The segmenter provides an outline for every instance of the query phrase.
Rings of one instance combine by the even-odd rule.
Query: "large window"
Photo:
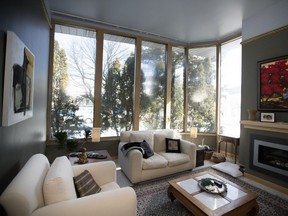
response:
[[[201,48],[189,49],[189,53],[188,60],[189,58],[188,71],[188,124],[190,127],[197,127],[199,132],[214,133],[216,132],[216,47],[210,47],[206,48]]]
[[[141,75],[140,98],[140,115],[139,119],[140,124],[139,126],[140,130],[149,129],[159,129],[164,128],[165,87],[166,79],[166,46],[162,44],[155,43],[144,41],[142,43]]]
[[[135,56],[135,39],[119,36],[109,34],[105,34],[104,37],[103,60],[102,87],[101,110],[101,136],[119,136],[121,130],[131,130],[133,125],[133,103]]]
[[[220,96],[219,129],[219,133],[232,136],[240,136],[240,119],[241,97],[241,43],[240,45],[241,39],[237,39],[237,40],[224,44],[221,47],[220,79]]]
[[[60,25],[56,25],[55,29],[54,54],[52,88],[51,115],[51,130],[50,137],[53,138],[53,135],[57,132],[66,131],[69,138],[84,138],[83,129],[88,128],[92,129],[93,123],[94,95],[94,90],[96,55],[96,32],[91,30],[69,27]]]
[[[199,133],[216,133],[218,124],[220,134],[239,135],[240,128],[241,58],[241,52],[240,39],[224,44],[219,45],[221,58],[217,84],[217,76],[216,71],[217,63],[216,46],[187,49],[176,44],[158,43],[137,38],[137,44],[135,38],[110,34],[105,31],[96,32],[96,30],[55,24],[53,74],[51,82],[51,101],[48,114],[49,118],[49,138],[53,139],[56,132],[66,131],[70,139],[84,138],[84,129],[91,129],[95,127],[101,127],[101,137],[119,136],[121,131],[137,129],[141,130],[171,128],[180,131],[189,131],[191,127],[197,127]],[[216,89],[219,89],[218,106],[216,98]],[[98,50],[97,57],[100,62],[96,62],[96,50]],[[217,114],[217,105],[219,109],[219,114]]]
[[[172,47],[172,73],[171,94],[171,112],[170,116],[171,120],[170,120],[172,129],[176,129],[179,131],[183,131],[184,127],[184,96],[185,88],[184,90],[185,78],[185,49],[183,48],[176,47]]]

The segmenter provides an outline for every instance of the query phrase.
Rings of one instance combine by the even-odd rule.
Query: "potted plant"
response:
[[[86,143],[89,137],[90,138],[92,134],[92,131],[90,129],[86,129],[86,127],[84,131],[85,133],[85,139]]]
[[[69,139],[68,141],[67,139],[67,148],[69,152],[73,152],[77,149],[78,145],[78,140],[73,139]]]
[[[84,137],[85,135],[84,139],[83,143],[82,143],[80,148],[79,151],[86,151],[86,148],[84,146],[87,142],[90,137],[91,137],[92,133],[93,132],[89,129],[85,128],[84,131]]]
[[[59,145],[57,146],[60,148],[64,148],[67,141],[67,136],[68,138],[67,132],[60,130],[62,131],[57,131],[54,135],[54,136],[58,141]]]

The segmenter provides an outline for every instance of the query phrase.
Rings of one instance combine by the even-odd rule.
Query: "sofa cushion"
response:
[[[160,152],[162,153],[158,153],[162,156],[168,161],[168,166],[173,167],[171,166],[175,166],[186,163],[190,161],[190,159],[189,155],[182,153],[172,153]]]
[[[155,154],[147,159],[144,159],[143,162],[142,169],[144,170],[153,169],[164,168],[168,165],[168,161],[160,155],[156,153],[153,153]]]
[[[174,137],[174,133],[173,130],[169,130],[168,132],[168,130],[163,132],[159,131],[156,131],[154,134],[154,151],[157,152],[161,152],[165,151],[166,147],[166,138],[172,138]]]
[[[134,131],[132,132],[131,133],[130,138],[130,142],[143,142],[144,139],[149,145],[150,145],[153,150],[154,148],[153,136],[154,134],[150,131]]]
[[[181,153],[180,144],[180,139],[174,139],[166,138],[166,152],[175,153]]]
[[[131,131],[121,131],[120,134],[120,142],[129,142],[130,140]]]
[[[78,197],[81,197],[97,193],[101,191],[101,189],[99,185],[97,184],[88,170],[84,170],[82,173],[77,176],[73,177],[75,186],[77,193]]]
[[[69,161],[66,156],[61,156],[63,157],[57,157],[52,164],[48,172],[44,181],[43,188],[43,192],[45,203],[45,205],[49,205],[58,202],[77,198],[73,180],[73,173],[71,165]]]

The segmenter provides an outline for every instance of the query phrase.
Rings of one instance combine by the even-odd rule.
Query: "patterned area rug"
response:
[[[205,171],[209,171],[217,174],[227,179],[232,182],[237,184],[256,193],[258,195],[257,200],[259,207],[259,216],[284,216],[288,215],[288,200],[282,198],[274,194],[269,193],[257,187],[251,185],[239,179],[230,176],[221,172],[219,172],[211,168],[205,168],[194,171],[189,171],[178,174],[161,179],[151,181],[138,184],[133,187],[137,195],[137,215],[142,216],[188,216],[192,215],[181,203],[176,200],[173,202],[171,202],[167,195],[167,190],[169,185],[168,181],[172,179],[178,178],[182,176],[189,175]]]

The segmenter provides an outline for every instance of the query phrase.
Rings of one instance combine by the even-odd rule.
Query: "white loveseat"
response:
[[[43,154],[35,154],[29,160],[13,180],[4,191],[0,198],[0,202],[9,216],[61,216],[65,215],[74,216],[90,216],[94,215],[105,216],[112,216],[119,215],[132,216],[136,215],[137,208],[136,195],[134,190],[130,187],[120,188],[116,182],[116,167],[114,161],[109,161],[72,166],[66,156],[56,158],[50,167],[48,160]],[[78,176],[83,170],[88,170],[96,182],[101,188],[100,193],[77,198],[73,180],[73,176]]]
[[[118,161],[120,166],[122,170],[132,183],[136,183],[160,177],[195,168],[196,164],[196,146],[194,143],[184,140],[180,139],[180,145],[181,153],[166,153],[166,138],[175,138],[176,134],[174,130],[164,129],[162,130],[132,131],[122,131],[120,134],[120,142],[118,148]],[[154,151],[154,155],[146,159],[143,158],[141,151],[134,149],[123,154],[123,146],[128,143],[137,142],[142,142],[144,139]]]

